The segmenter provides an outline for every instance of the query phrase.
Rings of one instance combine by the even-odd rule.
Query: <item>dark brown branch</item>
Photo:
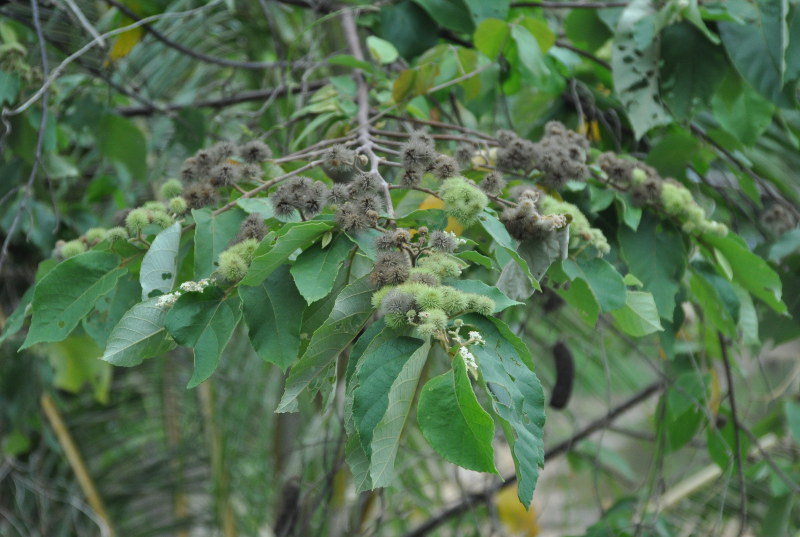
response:
[[[725,339],[721,332],[717,332],[728,389],[728,397],[730,402],[734,437],[734,454],[736,467],[740,488],[740,500],[739,509],[740,513],[739,528],[737,533],[737,537],[741,537],[745,530],[747,518],[747,508],[746,487],[743,464],[743,456],[741,442],[741,434],[736,403],[734,386],[727,346]]]
[[[153,115],[157,113],[178,111],[189,108],[222,108],[240,103],[263,100],[273,96],[282,97],[290,94],[294,95],[307,91],[315,91],[327,84],[326,79],[307,83],[305,87],[299,86],[271,88],[256,90],[251,90],[220,98],[200,100],[192,103],[176,104],[168,104],[158,108],[146,106],[128,107],[119,107],[116,112],[125,117]]]
[[[592,2],[570,1],[543,1],[515,2],[510,3],[510,7],[533,7],[553,9],[599,9],[619,7],[626,7],[629,2]]]
[[[610,71],[612,69],[609,63],[592,54],[577,47],[563,40],[556,40],[556,45],[562,48],[567,49],[601,66]]]
[[[594,421],[567,439],[551,447],[545,451],[545,462],[570,451],[574,445],[596,432],[606,427],[620,416],[648,399],[653,395],[661,391],[664,385],[662,381],[656,381],[651,384],[627,400],[613,408],[604,416]],[[504,482],[494,484],[482,491],[470,494],[459,503],[446,509],[407,533],[404,537],[421,537],[432,531],[450,519],[468,510],[473,506],[516,482],[516,476],[511,476],[506,478]]]
[[[241,61],[215,57],[196,51],[168,38],[162,33],[149,24],[143,24],[142,28],[159,41],[183,54],[207,63],[236,68],[257,70],[272,69],[294,65],[290,62],[265,62]],[[126,6],[115,0],[104,0],[110,5],[117,9],[129,18],[136,22],[142,20],[138,15]]]

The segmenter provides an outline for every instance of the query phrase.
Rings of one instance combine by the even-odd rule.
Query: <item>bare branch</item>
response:
[[[739,509],[740,513],[739,526],[737,537],[741,537],[745,530],[747,519],[747,509],[746,486],[743,464],[744,463],[741,442],[741,434],[730,362],[728,354],[727,344],[724,337],[721,332],[718,332],[718,338],[720,346],[725,374],[728,387],[728,397],[730,402],[734,437],[734,454],[736,467],[740,488],[740,500]]]
[[[653,395],[660,392],[664,386],[663,381],[655,381],[627,400],[611,409],[606,415],[592,422],[569,438],[553,446],[545,451],[545,462],[570,451],[574,445],[596,432],[605,428],[621,415],[647,400]],[[404,537],[421,537],[432,531],[450,519],[461,514],[479,502],[516,482],[516,476],[512,475],[506,478],[503,482],[492,485],[481,491],[469,495],[460,502],[436,515],[406,534]]]

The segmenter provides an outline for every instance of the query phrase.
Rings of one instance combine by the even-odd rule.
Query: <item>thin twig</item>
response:
[[[0,275],[3,268],[11,241],[22,216],[32,195],[32,190],[42,156],[42,151],[47,123],[49,90],[45,90],[42,95],[42,108],[33,161],[30,174],[24,188],[21,199],[0,251]],[[49,64],[47,58],[45,41],[43,33],[37,0],[31,0],[33,21],[38,41],[42,65],[42,73],[44,78],[48,78],[49,70]],[[6,118],[6,110],[4,109],[2,115],[4,121]]]
[[[570,451],[574,445],[596,432],[606,427],[621,415],[642,403],[663,389],[664,383],[660,381],[656,381],[646,387],[630,398],[613,408],[604,416],[592,422],[569,438],[553,446],[545,451],[545,462]],[[481,491],[469,495],[457,504],[432,517],[408,533],[403,537],[421,537],[434,530],[450,519],[461,514],[488,496],[493,495],[516,482],[516,476],[512,475],[506,478],[504,482],[494,484]]]
[[[739,506],[740,514],[739,529],[737,533],[737,537],[741,537],[745,529],[747,518],[747,508],[746,487],[743,464],[743,456],[741,444],[741,434],[736,403],[734,386],[729,356],[728,355],[727,344],[721,332],[718,332],[718,338],[721,350],[722,358],[728,389],[728,397],[730,402],[734,437],[734,455],[736,462],[737,473],[740,486],[740,501]]]
[[[31,105],[39,100],[48,91],[50,87],[66,68],[70,64],[75,61],[97,45],[97,41],[93,40],[88,43],[66,58],[54,69],[44,79],[42,86],[26,101],[15,109],[8,111],[4,110],[4,115],[11,116],[17,115],[28,109]],[[173,12],[163,13],[144,18],[131,24],[110,31],[102,34],[102,38],[109,38],[129,31],[144,25],[164,18],[181,17],[189,15],[203,11],[221,2],[223,0],[212,0],[212,1],[199,7],[180,12]]]
[[[626,7],[629,2],[592,2],[570,1],[549,1],[544,0],[540,1],[513,2],[509,5],[514,8],[523,7],[532,7],[554,9],[600,9],[620,7]]]
[[[204,62],[229,67],[244,69],[259,70],[272,69],[286,67],[301,67],[305,65],[302,61],[297,63],[281,61],[273,62],[243,61],[233,60],[211,56],[194,50],[168,38],[162,33],[149,24],[142,24],[143,29],[159,41],[183,54]],[[121,3],[114,0],[104,0],[110,5],[114,7],[131,19],[135,21],[143,20],[133,11]]]
[[[90,23],[82,11],[77,5],[74,0],[64,0],[65,3],[69,8],[84,28],[95,40],[99,46],[104,48],[106,47],[106,43],[104,39]]]
[[[315,91],[327,84],[327,80],[310,81],[305,87],[299,86],[268,88],[257,90],[250,90],[225,97],[201,100],[190,103],[172,103],[156,108],[150,106],[124,107],[117,108],[117,114],[127,117],[152,115],[158,113],[179,111],[185,109],[208,108],[222,108],[236,104],[267,99],[273,96],[278,97],[303,93],[309,91]]]

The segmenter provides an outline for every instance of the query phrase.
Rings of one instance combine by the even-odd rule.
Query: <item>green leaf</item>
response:
[[[13,336],[23,327],[25,320],[29,313],[29,306],[33,298],[34,287],[32,286],[26,290],[15,310],[5,319],[0,336],[0,345]]]
[[[355,337],[367,321],[372,313],[371,297],[373,290],[367,275],[344,288],[337,298],[333,308],[323,325],[314,332],[308,347],[300,360],[292,369],[287,379],[283,396],[276,411],[287,412],[295,410],[297,397],[338,355]]]
[[[764,96],[779,106],[784,107],[793,106],[796,99],[791,88],[785,86],[785,78],[786,64],[785,55],[788,45],[788,2],[784,0],[759,0],[751,5],[744,24],[720,22],[718,26],[723,43],[734,65],[743,78]]]
[[[665,28],[661,35],[662,42],[667,44],[661,48],[661,57],[663,62],[660,73],[661,77],[661,87],[671,111],[676,117],[687,118],[691,116],[696,103],[707,103],[724,76],[726,69],[726,59],[721,48],[709,42],[701,32],[688,22],[682,22]]]
[[[430,341],[426,341],[420,346],[408,358],[392,384],[388,394],[388,402],[386,411],[382,418],[373,431],[370,456],[370,475],[373,487],[385,487],[392,483],[394,476],[394,464],[402,432],[410,413],[411,407],[420,379],[421,372],[427,360],[430,348]]]
[[[596,296],[590,287],[586,280],[579,278],[571,282],[568,288],[562,288],[558,290],[558,294],[566,301],[568,305],[575,309],[582,319],[590,326],[595,326],[598,320],[601,308]]]
[[[746,82],[731,73],[724,80],[712,98],[711,103],[714,116],[725,131],[730,133],[744,145],[753,145],[770,124],[776,106],[760,95]]]
[[[119,279],[114,289],[106,295],[98,300],[93,311],[83,318],[82,325],[87,334],[103,349],[107,344],[108,336],[124,315],[130,308],[141,300],[140,285],[130,274]]]
[[[380,11],[380,36],[393,44],[403,58],[411,58],[418,55],[435,45],[438,41],[437,26],[433,19],[420,7],[409,0],[405,0],[396,4],[384,7]]]
[[[469,251],[460,252],[453,254],[457,257],[463,260],[478,264],[489,270],[493,270],[493,264],[491,258],[483,255],[473,250],[467,250]]]
[[[795,228],[786,232],[777,239],[770,247],[768,253],[768,257],[769,261],[776,262],[780,261],[785,257],[796,252],[800,251],[800,228]]]
[[[771,497],[766,502],[768,507],[762,519],[759,535],[763,537],[781,537],[792,534],[792,517],[793,509],[797,499],[797,494],[788,493],[777,497]]]
[[[534,80],[542,80],[551,74],[546,64],[539,44],[529,29],[524,26],[517,24],[511,24],[511,35],[517,46],[520,61],[525,68],[534,76]]]
[[[276,364],[284,371],[298,358],[301,345],[301,326],[305,307],[305,303],[296,288],[289,272],[289,266],[281,266],[257,287],[242,286],[238,288],[239,295],[242,301],[243,317],[248,329],[249,339],[259,357],[268,362]]]
[[[147,177],[147,169],[146,160],[147,152],[145,139],[143,134],[135,124],[129,120],[120,116],[109,114],[102,119],[99,125],[99,131],[96,137],[98,148],[104,156],[125,166],[133,177],[137,179],[143,179]]]
[[[778,313],[783,314],[787,313],[786,304],[781,300],[782,288],[781,280],[775,271],[771,269],[765,260],[748,250],[743,240],[731,232],[725,238],[710,234],[706,234],[701,237],[702,242],[710,245],[717,249],[727,260],[729,265],[733,272],[733,280],[769,306]]]
[[[600,258],[594,258],[587,260],[580,259],[577,263],[569,259],[563,260],[561,267],[570,279],[582,278],[589,284],[603,312],[609,312],[624,306],[626,302],[626,287],[622,277],[610,263]]]
[[[20,80],[18,75],[14,73],[10,73],[0,69],[0,106],[7,104],[13,104],[15,101],[20,88]]]
[[[503,20],[507,18],[509,12],[510,0],[493,0],[490,2],[483,0],[464,0],[465,3],[473,20],[476,25],[487,19],[499,19]]]
[[[731,307],[723,300],[717,288],[712,281],[716,279],[731,285],[728,281],[715,274],[710,274],[700,270],[692,270],[692,276],[689,283],[696,302],[702,310],[705,318],[715,328],[731,338],[736,336],[736,320],[733,315],[738,316],[738,299],[736,299],[735,310],[731,312]]]
[[[647,215],[643,218],[637,232],[622,226],[618,232],[621,254],[632,274],[644,283],[644,289],[652,294],[662,319],[672,320],[675,307],[675,297],[680,287],[679,283],[685,270],[687,259],[682,237],[671,228],[658,221],[653,216]]]
[[[240,198],[236,200],[237,205],[247,213],[251,214],[258,213],[264,220],[274,217],[274,209],[271,201],[267,198]]]
[[[415,0],[440,26],[461,33],[467,33],[471,34],[474,30],[475,26],[465,3],[464,0]]]
[[[172,288],[176,279],[177,265],[177,258],[180,244],[181,232],[181,224],[177,222],[158,234],[143,258],[140,273],[140,283],[142,287],[142,301],[158,294],[167,294]]]
[[[374,36],[367,36],[366,43],[369,51],[373,59],[383,65],[394,62],[399,56],[397,49],[389,42]]]
[[[477,294],[491,298],[495,303],[494,313],[498,313],[510,307],[524,304],[523,302],[519,302],[511,299],[496,287],[490,286],[483,282],[478,280],[466,280],[456,279],[445,282],[448,286],[453,287],[467,293],[472,293]]]
[[[491,417],[479,404],[471,385],[463,359],[457,356],[453,361],[453,369],[428,381],[422,388],[419,399],[417,413],[417,420],[423,434],[430,445],[445,459],[455,464],[471,470],[498,474],[494,462],[494,452],[492,444],[494,433],[494,423]]]
[[[265,240],[257,249],[247,274],[240,284],[253,286],[259,284],[271,274],[276,268],[285,263],[294,252],[299,249],[305,249],[317,240],[324,233],[333,227],[330,222],[313,221],[292,224],[286,224],[278,231],[276,241],[271,245]]]
[[[541,288],[538,280],[533,273],[526,260],[517,250],[517,246],[514,240],[508,233],[503,224],[495,217],[485,212],[480,218],[481,225],[488,234],[494,239],[495,243],[513,258],[527,278],[534,289],[540,290]],[[536,251],[541,248],[546,248],[549,252],[554,248],[552,243],[543,244],[530,242],[525,251],[532,258],[536,256]],[[541,270],[541,266],[537,260],[538,274]],[[546,241],[539,241],[543,243]]]
[[[510,428],[511,434],[506,430],[506,438],[512,451],[518,482],[518,497],[525,507],[530,505],[544,459],[543,429],[545,421],[544,407],[545,401],[541,384],[532,369],[532,359],[526,346],[501,320],[476,315],[464,316],[464,321],[478,330],[486,341],[485,346],[472,346],[471,351],[475,354],[495,412]]]
[[[655,8],[651,0],[632,0],[624,10],[620,18],[614,37],[611,63],[615,93],[622,103],[638,140],[652,128],[669,123],[671,117],[664,109],[659,96],[659,83],[657,74],[659,67],[659,48],[650,24],[646,22],[655,15]]]
[[[197,210],[193,210],[192,215],[195,221],[194,254],[194,279],[198,280],[209,277],[215,271],[215,264],[221,252],[225,250],[230,242],[237,234],[243,218],[240,211],[226,211],[215,216],[210,209],[204,208]]]
[[[193,388],[210,377],[218,365],[221,354],[231,337],[241,317],[241,304],[238,297],[226,297],[222,290],[214,286],[208,286],[202,293],[192,292],[184,293],[171,308],[166,317],[165,324],[166,328],[178,344],[193,348],[195,368],[186,388]]]
[[[618,327],[624,332],[635,337],[641,337],[659,331],[663,331],[658,311],[652,294],[648,292],[636,291],[627,291],[626,305],[621,308],[613,311],[611,313]]]
[[[491,60],[495,60],[500,53],[505,49],[511,36],[511,30],[508,24],[504,20],[492,19],[487,19],[480,23],[477,28],[474,35],[474,42],[477,49]]]
[[[106,252],[90,251],[65,260],[45,275],[34,289],[32,304],[32,319],[28,334],[20,350],[27,348],[36,343],[60,341],[67,337],[77,325],[94,307],[99,298],[105,295],[114,288],[119,278],[128,271],[124,268],[118,268],[120,260],[118,256]]]
[[[114,365],[131,367],[142,363],[144,359],[160,355],[175,347],[172,341],[168,336],[164,324],[167,314],[167,310],[156,305],[157,296],[137,304],[125,313],[109,335],[106,348],[101,359]]]
[[[519,254],[525,262],[525,266],[520,265],[521,268],[529,267],[534,280],[535,289],[540,289],[539,282],[553,263],[558,260],[566,259],[569,246],[569,226],[547,233],[542,238],[525,240],[520,243],[518,249]]]
[[[663,177],[685,177],[687,169],[701,148],[699,140],[687,130],[679,128],[672,128],[651,150],[645,162],[656,168]]]
[[[788,429],[791,435],[799,446],[800,444],[800,403],[790,400],[786,400],[785,403],[784,410],[786,417]]]
[[[607,42],[612,36],[608,28],[600,19],[594,9],[572,9],[564,20],[564,28],[567,37],[573,44],[581,49],[589,52],[593,52],[597,50]]]
[[[663,420],[659,422],[666,433],[666,443],[669,450],[674,451],[684,446],[694,437],[700,426],[704,417],[703,407],[707,404],[708,384],[708,375],[702,375],[692,371],[679,375],[666,393],[666,412]]]
[[[349,240],[344,235],[339,235],[326,249],[319,244],[315,244],[300,254],[291,269],[291,274],[300,293],[309,304],[327,296],[333,287],[337,275],[343,263],[350,253],[352,246]]]
[[[373,432],[385,415],[389,405],[389,393],[394,382],[411,356],[423,346],[423,341],[415,338],[407,337],[397,337],[383,341],[380,345],[369,347],[362,356],[355,371],[355,381],[357,385],[353,392],[353,420],[363,449],[368,456],[372,456],[372,446]]]

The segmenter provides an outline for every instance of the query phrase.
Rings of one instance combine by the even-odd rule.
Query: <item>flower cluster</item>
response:
[[[484,346],[486,342],[482,336],[478,331],[468,331],[468,340],[464,340],[460,333],[463,323],[459,318],[454,321],[454,328],[448,332],[448,333],[459,346],[458,352],[473,377],[477,378],[478,369],[479,365],[476,356],[469,350],[469,346],[476,345]]]
[[[181,295],[188,292],[203,292],[205,288],[213,284],[213,280],[209,278],[205,278],[198,281],[188,281],[181,284],[178,290],[159,296],[156,301],[156,306],[163,309],[172,307]]]

